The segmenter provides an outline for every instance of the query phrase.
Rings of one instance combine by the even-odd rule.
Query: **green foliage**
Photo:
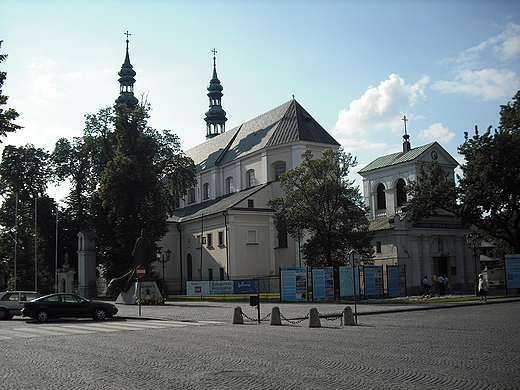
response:
[[[476,128],[472,138],[465,132],[465,141],[458,149],[461,154],[465,156],[467,163],[462,166],[463,176],[460,180],[459,186],[461,207],[460,214],[464,220],[477,226],[492,237],[508,246],[510,251],[520,254],[520,160],[518,156],[520,149],[520,90],[509,104],[501,106],[501,116],[499,128],[493,131],[490,126],[484,134],[480,134]]]
[[[352,186],[353,182],[346,179],[350,168],[356,165],[355,159],[349,154],[329,149],[324,151],[321,159],[314,159],[312,151],[308,150],[302,154],[303,161],[299,166],[288,171],[280,177],[280,184],[286,193],[285,197],[272,200],[269,204],[276,210],[276,219],[279,233],[286,232],[296,239],[307,238],[301,250],[308,266],[333,266],[347,263],[349,251],[356,250],[368,259],[372,255],[370,242],[372,235],[368,229],[369,225],[359,188]]]
[[[417,222],[421,219],[429,217],[432,210],[436,209],[440,209],[456,213],[458,212],[458,207],[455,202],[456,196],[456,189],[454,180],[450,173],[435,161],[429,163],[423,162],[419,170],[416,181],[410,181],[409,185],[405,188],[409,199],[409,208],[412,213],[412,221]]]
[[[14,132],[22,128],[22,127],[12,122],[20,115],[13,109],[8,109],[4,111],[1,107],[0,109],[0,136],[6,136],[10,132]],[[7,73],[3,71],[0,71],[0,106],[7,104],[8,97],[2,94],[2,87],[7,76]],[[4,61],[8,56],[5,54],[0,54],[0,63]],[[0,49],[3,41],[0,40]]]
[[[474,224],[493,240],[502,253],[520,253],[520,160],[518,156],[520,149],[520,92],[518,92],[510,103],[501,106],[499,128],[493,131],[491,127],[481,135],[476,127],[472,138],[466,131],[464,143],[457,150],[466,158],[466,164],[461,166],[463,176],[459,178],[458,186],[443,172],[441,167],[434,163],[422,167],[417,181],[411,184],[407,189],[408,194],[412,196],[411,205],[416,220],[428,215],[429,211],[437,207],[452,212],[464,222]]]
[[[34,288],[35,267],[35,259],[37,264],[38,278],[38,289],[42,292],[49,292],[53,291],[55,249],[55,214],[57,206],[53,199],[49,198],[46,193],[47,184],[52,177],[52,172],[49,166],[49,154],[42,149],[38,149],[31,145],[20,147],[9,145],[4,148],[0,168],[0,192],[4,199],[0,209],[0,257],[8,260],[4,269],[10,277],[10,287],[14,287],[14,273],[15,243],[16,241],[17,279],[17,287],[30,289]]]

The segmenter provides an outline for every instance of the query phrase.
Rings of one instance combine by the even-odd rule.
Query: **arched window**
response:
[[[405,182],[402,178],[397,181],[396,187],[397,193],[397,205],[399,206],[403,206],[407,201],[407,199],[405,187]]]
[[[247,180],[247,184],[248,188],[254,187],[256,184],[255,176],[255,172],[254,170],[250,170],[246,172]]]
[[[284,163],[279,163],[275,165],[274,169],[275,177],[275,181],[277,181],[279,180],[279,176],[286,172],[286,164]]]
[[[226,180],[226,193],[229,194],[233,193],[234,192],[234,188],[233,177],[228,177]]]
[[[204,200],[209,199],[209,183],[205,183],[203,186],[203,198]]]
[[[188,192],[188,204],[196,203],[195,202],[195,189],[190,189]]]
[[[383,184],[381,182],[377,187],[377,210],[381,210],[386,209],[386,205],[385,188]]]

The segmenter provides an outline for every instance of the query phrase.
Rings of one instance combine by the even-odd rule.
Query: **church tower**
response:
[[[225,132],[226,112],[222,109],[221,102],[223,88],[217,76],[216,65],[216,55],[217,51],[213,48],[213,76],[208,87],[207,86],[208,93],[207,95],[209,99],[209,109],[205,114],[206,128],[207,130],[206,139],[210,139]]]
[[[138,104],[138,100],[134,95],[133,90],[133,86],[136,81],[134,77],[136,73],[133,69],[133,67],[130,62],[129,53],[129,41],[128,37],[132,35],[127,32],[124,34],[127,36],[126,43],[126,53],[125,60],[118,74],[120,76],[119,80],[120,84],[120,96],[114,101],[118,104],[126,104],[128,108],[132,110]]]

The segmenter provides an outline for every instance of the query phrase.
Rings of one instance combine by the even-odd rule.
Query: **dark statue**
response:
[[[146,268],[147,276],[148,274],[150,264],[155,261],[155,247],[147,235],[147,231],[144,227],[141,231],[141,236],[136,240],[132,254],[133,261],[132,268],[122,276],[111,280],[109,284],[109,288],[118,288],[123,292],[127,291],[136,278],[136,268],[138,265],[142,265]]]

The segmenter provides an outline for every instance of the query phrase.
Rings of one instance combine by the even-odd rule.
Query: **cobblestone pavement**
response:
[[[249,321],[242,325],[231,325],[232,312],[237,303],[203,302],[172,303],[163,307],[142,307],[143,321],[147,316],[183,320],[225,320],[222,325],[173,327],[127,332],[108,332],[0,340],[3,353],[0,359],[1,389],[285,389],[518,389],[520,382],[520,337],[518,329],[520,318],[520,302],[511,299],[471,305],[420,311],[410,310],[399,312],[392,308],[361,305],[358,326],[340,326],[338,321],[322,320],[322,328],[309,328],[306,321],[275,326]],[[310,306],[277,304],[286,316],[301,317]],[[341,311],[345,305],[314,305],[322,314]],[[14,322],[3,321],[0,326],[36,327],[41,325],[18,319]],[[122,316],[135,313],[136,306],[118,307]],[[71,325],[74,321],[53,321],[49,326]],[[242,308],[246,312],[246,304],[238,303]],[[379,315],[366,315],[378,311]],[[193,318],[197,312],[200,318]]]

